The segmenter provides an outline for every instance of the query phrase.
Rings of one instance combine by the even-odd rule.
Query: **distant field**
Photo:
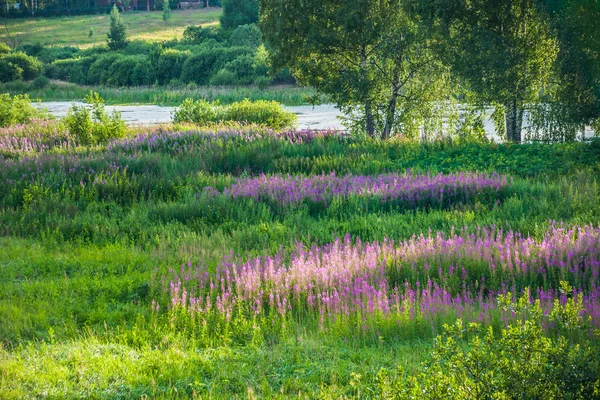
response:
[[[73,46],[84,48],[105,43],[109,25],[109,15],[99,15],[30,19],[0,19],[0,42],[7,40],[6,25],[10,34],[21,44],[29,44],[40,43],[44,45]],[[207,25],[218,24],[221,13],[221,8],[213,8],[198,10],[174,10],[171,18],[166,24],[162,19],[162,12],[129,12],[121,15],[127,24],[130,39],[140,39],[152,41],[164,41],[180,37],[187,26],[192,25]],[[91,27],[94,31],[93,35],[89,37]]]

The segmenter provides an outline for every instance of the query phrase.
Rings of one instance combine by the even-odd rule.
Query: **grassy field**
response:
[[[432,388],[416,390],[417,398],[470,398],[474,378],[455,368],[440,370],[451,349],[441,353],[434,338],[458,318],[480,323],[497,335],[512,321],[544,319],[539,332],[515,333],[520,340],[507,352],[482,350],[486,379],[510,378],[505,369],[514,364],[520,374],[530,367],[560,361],[515,379],[529,389],[568,391],[574,381],[586,386],[587,399],[597,376],[597,338],[588,341],[600,321],[598,269],[600,259],[600,143],[498,145],[441,141],[427,144],[398,141],[380,142],[339,137],[334,133],[285,132],[279,135],[261,128],[229,128],[181,132],[168,129],[145,132],[107,144],[86,147],[50,124],[0,129],[0,398],[140,398],[381,398],[386,381],[428,385],[428,377],[449,377],[442,386],[457,388],[453,395],[441,395]],[[547,359],[526,359],[527,352],[511,351],[536,335],[549,335],[535,345],[566,350]],[[529,303],[508,302],[509,313],[497,304],[507,301],[502,292],[523,293],[528,287],[535,298],[541,298],[545,316],[539,316]],[[534,398],[505,383],[487,386]],[[575,310],[551,308],[554,297]],[[514,357],[513,362],[490,364],[496,357]],[[388,390],[400,394],[401,383]],[[556,385],[537,385],[548,378]]]
[[[201,98],[211,101],[218,100],[224,104],[228,104],[245,99],[256,100],[273,100],[289,106],[306,105],[309,97],[313,98],[316,94],[315,89],[288,85],[272,86],[263,90],[252,86],[238,87],[185,87],[181,88],[155,87],[118,88],[96,87],[89,87],[61,82],[52,82],[47,86],[40,89],[34,88],[31,83],[21,82],[14,82],[10,83],[0,83],[0,93],[27,94],[33,99],[38,99],[42,101],[80,101],[92,90],[98,92],[107,104],[115,105],[130,104],[152,104],[166,106],[178,106],[187,98],[197,99]],[[324,97],[320,100],[324,103],[328,100]]]
[[[21,45],[39,43],[46,46],[71,46],[85,48],[106,43],[106,37],[109,27],[109,15],[94,15],[86,16],[25,19],[0,19],[0,41],[7,41],[6,27],[14,39]],[[190,25],[214,25],[218,23],[221,12],[220,7],[215,9],[185,10],[174,10],[171,19],[165,23],[162,19],[161,12],[130,12],[122,14],[122,19],[127,23],[130,40],[164,41],[181,37],[186,27]],[[90,28],[95,32],[89,37]]]

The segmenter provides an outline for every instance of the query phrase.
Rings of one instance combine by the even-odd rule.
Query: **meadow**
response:
[[[24,19],[0,19],[0,24],[3,28],[0,32],[0,42],[12,43],[14,41],[16,45],[33,45],[40,44],[47,47],[64,46],[70,46],[84,48],[105,44],[109,26],[109,13],[101,15]],[[218,25],[221,12],[220,8],[212,9],[186,10],[173,10],[171,19],[166,23],[162,19],[161,12],[127,12],[122,14],[122,18],[127,25],[130,39],[135,40],[142,40],[152,42],[180,39],[186,27],[190,25],[198,25],[205,26]]]
[[[441,139],[426,143],[398,139],[386,141],[356,138],[335,132],[278,131],[256,126],[146,128],[105,143],[85,145],[50,121],[2,128],[0,138],[0,398],[126,398],[146,396],[156,398],[490,398],[492,392],[510,398],[595,398],[600,382],[598,359],[600,312],[600,142],[549,144],[501,144]]]

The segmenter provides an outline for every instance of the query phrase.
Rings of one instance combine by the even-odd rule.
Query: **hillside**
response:
[[[105,43],[109,25],[109,14],[105,15],[96,15],[31,19],[0,19],[0,42],[7,42],[9,33],[20,45],[37,43],[53,46],[72,46],[84,48]],[[161,12],[133,12],[123,13],[122,17],[127,24],[130,40],[140,39],[152,41],[162,41],[180,37],[187,26],[192,25],[210,25],[217,24],[221,13],[221,8],[212,8],[197,10],[174,10],[171,18],[166,24],[162,19]],[[93,27],[93,35],[89,36],[90,31]]]

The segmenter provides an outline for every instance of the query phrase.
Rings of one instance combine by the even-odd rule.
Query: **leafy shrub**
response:
[[[100,143],[104,143],[112,139],[124,137],[126,131],[126,127],[119,112],[114,112],[109,115],[104,106],[104,101],[97,93],[90,91],[85,100],[91,106],[79,106],[73,105],[69,111],[68,115],[61,121],[70,132],[77,139],[80,144],[87,145]]]
[[[23,71],[19,66],[12,63],[8,61],[3,58],[0,58],[0,82],[10,82],[22,79],[22,75]]]
[[[50,82],[48,78],[44,76],[38,76],[38,77],[34,79],[32,83],[32,87],[35,89],[42,89],[46,87],[49,83]]]
[[[2,63],[11,64],[18,67],[22,70],[21,75],[24,80],[31,80],[35,78],[42,73],[43,65],[37,58],[28,55],[22,52],[14,52],[4,56],[0,59]]]
[[[297,121],[296,115],[290,111],[286,111],[280,103],[273,101],[269,101],[261,100],[253,102],[247,99],[240,102],[236,102],[227,107],[225,111],[225,121],[231,121],[244,122],[254,124],[262,124],[277,129],[281,129],[294,126]]]
[[[151,85],[155,80],[154,70],[151,64],[147,58],[141,58],[136,64],[132,71],[131,77],[131,81],[134,86],[142,86]]]
[[[250,84],[254,81],[255,77],[255,72],[254,68],[255,58],[254,56],[249,54],[245,54],[226,64],[225,70],[233,74],[239,84]]]
[[[38,43],[19,45],[21,46],[17,46],[16,51],[25,53],[27,55],[36,57],[44,50],[44,46],[41,43],[37,42]]]
[[[258,87],[261,90],[266,90],[270,84],[271,83],[271,79],[265,76],[258,76],[254,81],[254,85]]]
[[[221,26],[225,29],[230,29],[235,28],[241,25],[257,23],[258,21],[258,0],[223,0],[222,3],[223,9],[223,13],[220,19]]]
[[[256,48],[260,46],[262,42],[262,34],[259,28],[256,24],[249,24],[245,25],[242,25],[236,28],[232,33],[229,39],[230,46],[249,47]]]
[[[147,55],[159,48],[159,44],[145,41],[141,40],[135,40],[127,43],[127,45],[123,51],[126,55]]]
[[[247,99],[241,102],[236,102],[226,106],[221,105],[218,103],[210,103],[204,100],[197,100],[187,99],[180,107],[176,109],[173,118],[175,123],[193,122],[197,124],[220,123],[235,122],[264,125],[276,129],[281,129],[293,126],[296,122],[297,118],[295,114],[286,110],[278,103],[274,101],[267,101],[261,100],[254,102]]]
[[[600,386],[600,360],[597,356],[598,344],[585,338],[573,343],[572,332],[581,333],[585,332],[584,322],[580,312],[582,308],[582,298],[568,300],[567,304],[562,305],[557,301],[549,317],[553,326],[563,328],[555,338],[544,333],[543,312],[538,301],[532,305],[527,292],[517,303],[512,302],[509,294],[500,298],[500,306],[505,310],[522,316],[521,321],[511,324],[497,336],[491,328],[485,330],[477,323],[464,324],[460,319],[452,326],[446,326],[447,338],[438,337],[434,348],[432,364],[427,366],[426,371],[412,376],[403,376],[392,382],[383,370],[378,376],[383,399],[409,399],[417,397],[424,399],[444,398],[465,399],[518,399],[594,398]],[[566,325],[562,321],[570,321]]]
[[[108,79],[106,83],[111,86],[115,86],[119,87],[126,86],[130,86],[134,85],[133,76],[134,71],[136,71],[136,81],[145,78],[139,74],[143,73],[140,69],[136,70],[137,65],[145,62],[146,57],[142,56],[122,56],[112,63],[108,71]]]
[[[29,122],[34,119],[46,118],[47,114],[44,110],[40,110],[36,108],[31,104],[31,100],[27,94],[23,95],[16,95],[11,98],[10,94],[6,93],[7,94],[0,94],[0,127],[4,127],[17,124],[21,124]]]
[[[184,31],[183,36],[183,40],[190,42],[202,43],[209,40],[213,40],[217,42],[223,41],[223,38],[218,28],[211,26],[207,27],[197,26],[188,26]]]
[[[7,54],[11,52],[11,48],[7,45],[4,43],[0,43],[0,56]]]
[[[66,46],[64,47],[48,48],[44,48],[37,56],[38,59],[44,63],[47,64],[51,63],[57,60],[76,58],[78,54],[81,50],[75,47]]]
[[[221,69],[211,78],[209,82],[211,86],[234,86],[240,83],[235,73],[226,69]]]
[[[182,70],[186,61],[190,55],[190,52],[171,49],[167,49],[160,54],[156,68],[156,75],[159,84],[163,85],[168,83],[173,79],[179,79],[182,74]]]
[[[90,66],[87,75],[87,83],[93,85],[101,84],[105,84],[109,77],[109,70],[111,65],[121,57],[121,55],[116,53],[107,53],[98,57]]]
[[[80,57],[82,58],[72,59],[58,60],[49,65],[46,66],[45,73],[46,76],[52,79],[57,79],[79,84],[85,84],[88,80],[87,75],[91,65],[96,59],[92,57]]]
[[[198,85],[204,85],[208,83],[212,74],[213,69],[218,57],[216,50],[208,50],[196,55],[190,56],[185,62],[182,68],[181,79],[184,82],[188,83],[192,82]]]

